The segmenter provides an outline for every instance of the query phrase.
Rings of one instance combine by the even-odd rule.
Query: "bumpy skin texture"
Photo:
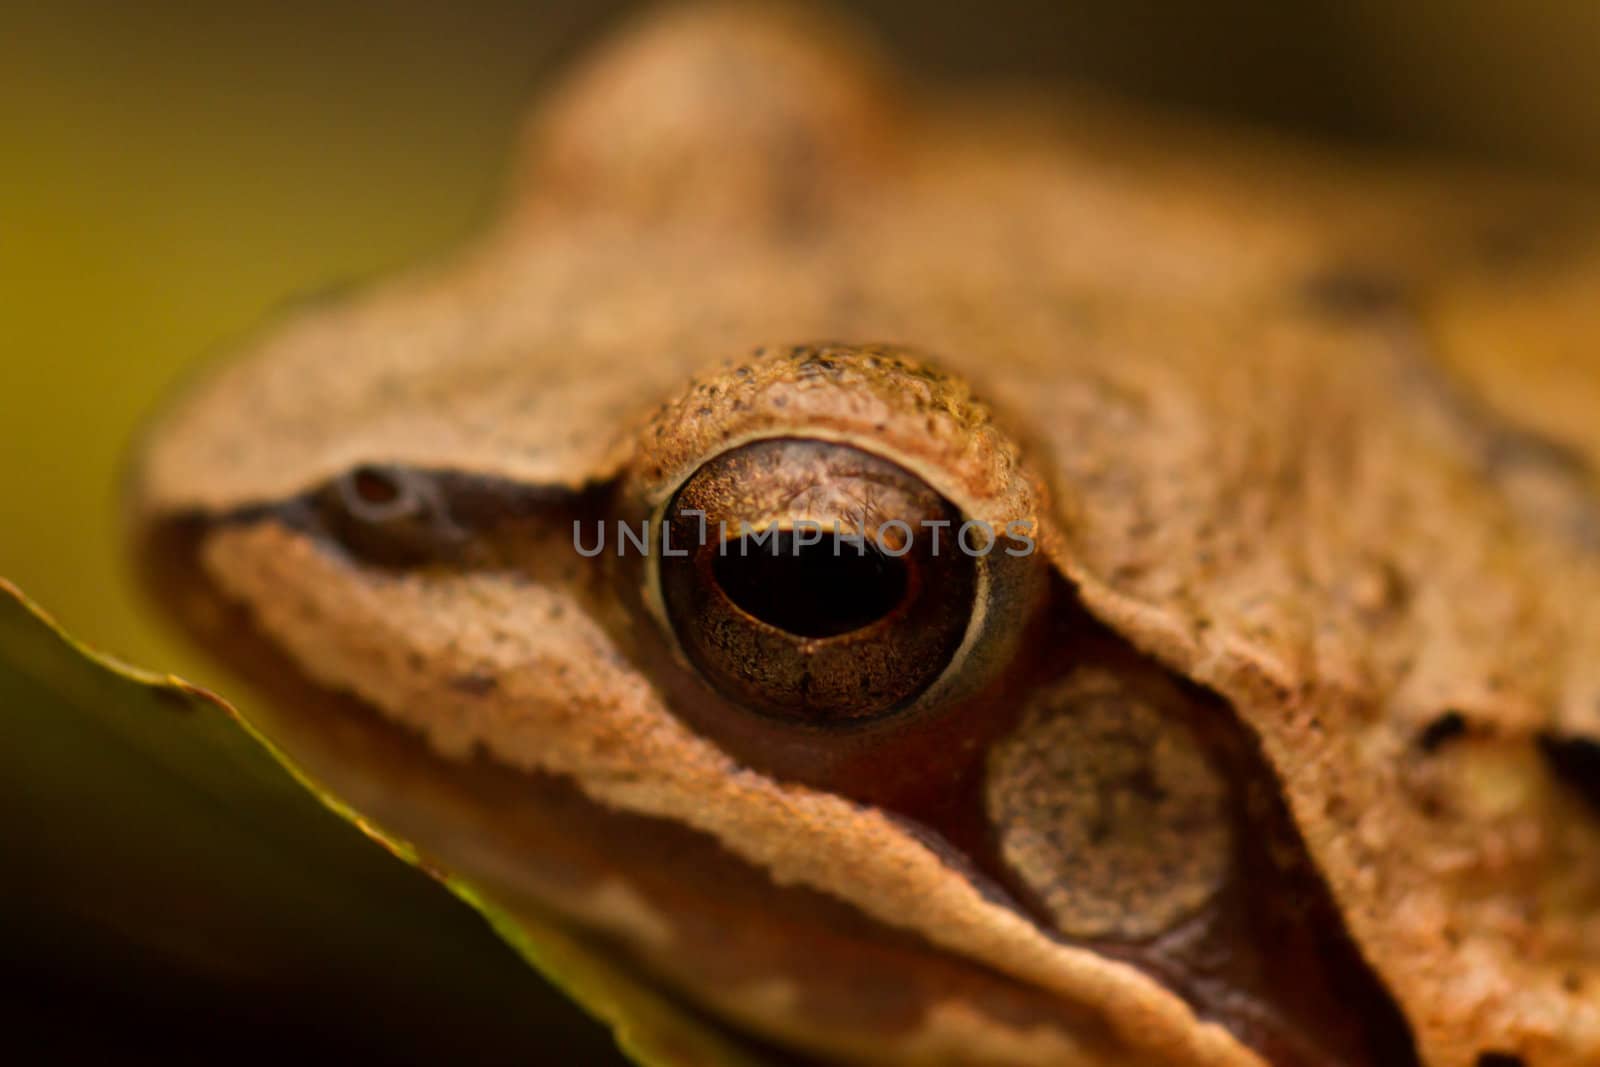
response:
[[[1562,194],[1355,165],[1069,109],[974,100],[917,108],[888,90],[871,59],[809,17],[736,8],[670,11],[597,58],[535,115],[515,199],[498,229],[445,264],[301,315],[195,386],[149,441],[133,494],[141,524],[272,504],[369,461],[466,472],[562,490],[611,481],[651,505],[729,443],[788,432],[871,443],[976,518],[1038,520],[1041,546],[1093,615],[1169,668],[1218,693],[1257,735],[1352,935],[1405,1014],[1425,1063],[1461,1067],[1498,1052],[1538,1067],[1600,1063],[1600,816],[1583,781],[1600,735],[1600,447],[1594,331],[1595,215]],[[554,887],[526,888],[441,830],[428,846],[513,898],[521,891],[618,939],[732,1019],[840,1058],[1004,1062],[1248,1064],[1258,1057],[1135,969],[1058,942],[958,877],[903,826],[875,811],[744,769],[679,722],[594,616],[592,585],[551,528],[548,570],[533,576],[368,573],[266,525],[211,533],[201,553],[210,579],[314,682],[350,693],[424,734],[439,752],[563,776],[605,809],[685,823],[785,887],[806,887],[1064,1006],[1056,1016],[1023,993],[998,1015],[979,992],[951,993],[888,1042],[860,1019],[819,1035],[787,1009],[822,991],[735,992],[682,972],[685,938],[636,885],[596,912]],[[790,351],[789,343],[833,340],[902,345]]]

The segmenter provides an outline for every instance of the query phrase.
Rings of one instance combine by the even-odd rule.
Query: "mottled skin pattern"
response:
[[[986,810],[1005,860],[1044,900],[1059,929],[1075,937],[1141,940],[1156,936],[1202,908],[1225,878],[1231,828],[1224,806],[1225,788],[1192,736],[1143,703],[1124,699],[1115,680],[1096,676],[1092,668],[1070,677],[1065,686],[1040,690],[1021,727],[990,750],[986,782]]]
[[[512,911],[558,917],[730,1024],[827,1061],[1046,1064],[1384,1064],[1506,1064],[1551,1067],[1600,1063],[1600,448],[1596,213],[1573,196],[1227,141],[1077,108],[994,100],[912,102],[836,27],[742,7],[670,10],[600,53],[535,113],[515,194],[500,225],[444,264],[298,314],[189,390],[149,439],[134,479],[132,515],[165,597],[185,624],[278,692],[261,726],[332,790]],[[883,729],[843,740],[765,731],[705,692],[675,653],[648,575],[572,552],[573,517],[651,515],[707,460],[743,442],[793,436],[860,446],[914,474],[968,517],[1037,523],[1040,569],[990,582],[960,662]],[[1257,842],[1272,878],[1319,889],[1281,901],[1237,872],[1220,898],[1346,930],[1371,972],[1310,952],[1293,965],[1347,976],[1364,994],[1292,1004],[1246,973],[1273,945],[1241,942],[1197,963],[1178,928],[1148,947],[1075,939],[1026,898],[1046,858],[1018,883],[951,803],[918,825],[917,774],[958,790],[1037,683],[1078,660],[1176,693],[1239,771],[1232,838]],[[328,518],[330,486],[364,463],[416,472],[450,522],[410,521],[397,555]],[[1411,1040],[1349,1038],[1392,1000]],[[852,768],[894,765],[892,781],[865,783]]]

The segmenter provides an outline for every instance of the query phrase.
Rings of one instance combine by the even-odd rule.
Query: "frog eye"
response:
[[[705,462],[668,502],[663,517],[672,551],[661,554],[658,579],[666,615],[683,651],[707,682],[736,704],[766,716],[820,727],[876,720],[914,700],[949,667],[961,647],[973,617],[980,558],[994,547],[992,532],[963,523],[961,513],[920,478],[888,460],[851,446],[808,439],[772,439],[737,447]]]

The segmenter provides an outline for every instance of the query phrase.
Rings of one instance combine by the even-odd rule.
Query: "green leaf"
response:
[[[523,963],[530,962],[605,1023],[635,1062],[652,1066],[757,1063],[711,1027],[639,982],[579,938],[521,907],[514,919],[484,906],[470,885],[412,865],[413,851],[309,787],[220,697],[177,679],[131,668],[76,644],[11,584],[0,578],[0,836],[8,876],[0,881],[0,932],[11,977],[25,977],[30,994],[6,1006],[35,1038],[59,1050],[181,1042],[188,1053],[249,1037],[253,1048],[345,1049],[371,1060],[617,1063],[605,1033],[575,1014]],[[82,1015],[97,1019],[91,1031],[75,1023]]]

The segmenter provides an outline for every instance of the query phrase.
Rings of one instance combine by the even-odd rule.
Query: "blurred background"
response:
[[[117,542],[117,482],[130,436],[185,369],[234,342],[291,297],[376,273],[465,237],[492,210],[515,126],[527,103],[571,57],[637,5],[618,0],[463,4],[268,2],[122,5],[104,1],[11,6],[0,42],[0,568],[81,637],[137,662],[228,685],[152,627],[129,591]],[[1143,0],[994,0],[986,5],[870,0],[851,5],[920,78],[936,82],[1007,77],[1091,88],[1168,111],[1289,130],[1317,138],[1600,181],[1600,5],[1587,0],[1408,0],[1217,0],[1194,6]]]

